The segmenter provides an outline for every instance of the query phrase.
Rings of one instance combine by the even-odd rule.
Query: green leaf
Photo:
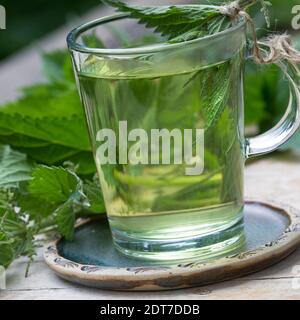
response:
[[[225,5],[228,3],[222,3],[219,5],[200,4],[196,5],[186,5],[154,6],[150,7],[133,5],[131,6],[126,4],[122,1],[116,0],[103,0],[101,1],[117,9],[117,11],[128,13],[131,18],[135,18],[139,20],[139,22],[149,28],[153,28],[155,32],[158,32],[167,37],[170,42],[182,42],[194,39],[210,34],[214,34],[224,30],[237,23],[237,19],[231,19],[228,15],[221,12],[220,7]],[[246,11],[251,6],[257,3],[259,1],[247,0],[236,0],[236,5],[242,10]],[[269,1],[261,0],[259,2],[262,7],[261,11],[263,12],[266,21],[269,26],[270,23],[268,12]]]
[[[68,160],[77,165],[76,173],[80,174],[81,175],[92,175],[96,172],[96,168],[95,163],[92,152],[89,152],[83,151],[81,152],[75,154],[75,155],[68,157]]]
[[[66,169],[59,167],[48,167],[40,165],[33,171],[32,178],[29,183],[27,190],[20,195],[19,200],[19,204],[21,208],[37,221],[39,221],[39,217],[42,216],[47,217],[51,215],[54,219],[60,234],[70,240],[72,239],[74,231],[74,226],[77,213],[82,210],[84,203],[85,197],[82,192],[82,183],[78,177],[72,172]]]
[[[266,103],[262,94],[263,90],[263,85],[264,79],[262,76],[258,76],[258,70],[250,63],[246,65],[246,76],[244,89],[245,91],[245,121],[246,125],[254,125],[259,123],[268,116],[266,109]]]
[[[9,145],[17,149],[19,148],[17,147],[30,148],[35,148],[49,146],[49,143],[45,141],[38,139],[30,137],[20,134],[16,134],[12,133],[12,134],[5,135],[0,132],[0,143]]]
[[[83,187],[83,191],[86,196],[89,203],[89,205],[88,209],[92,212],[97,213],[101,213],[106,211],[104,204],[103,196],[101,190],[100,185],[98,184],[93,183],[89,181],[86,181]]]
[[[289,91],[287,83],[278,67],[276,65],[264,66],[262,67],[252,63],[253,64],[248,63],[246,71],[245,92],[245,110],[246,124],[258,124],[261,132],[264,132],[276,124],[280,118],[284,113],[288,100]]]
[[[47,117],[69,117],[75,115],[83,115],[83,113],[78,94],[75,88],[75,85],[71,88],[64,86],[53,84],[42,84],[24,89],[25,96],[15,102],[9,103],[0,107],[0,117],[2,113],[11,115],[18,114],[22,115],[23,117],[27,116],[35,119],[39,119]],[[14,131],[14,128],[10,129]]]
[[[100,186],[94,183],[87,181],[85,183],[74,173],[67,169],[60,167],[50,167],[39,165],[33,172],[32,177],[27,186],[23,187],[19,192],[17,198],[17,202],[21,209],[37,222],[41,217],[46,218],[54,218],[55,223],[60,234],[69,240],[73,237],[75,219],[79,216],[105,212],[103,199]]]
[[[21,211],[29,215],[30,219],[32,219],[36,222],[42,221],[45,218],[54,216],[53,215],[53,214],[57,207],[57,203],[50,203],[40,198],[34,196],[29,193],[27,189],[24,190],[20,190],[15,194],[18,206],[19,208],[20,206]]]
[[[69,159],[82,151],[78,151],[80,150],[65,147],[60,145],[53,144],[49,144],[49,145],[41,147],[31,148],[26,148],[20,147],[17,149],[27,154],[30,158],[35,160],[40,163],[42,163],[48,165],[53,165],[59,163],[61,163],[67,160],[71,160]]]
[[[15,102],[4,105],[0,108],[0,142],[9,144],[19,150],[28,154],[31,159],[47,164],[61,164],[66,161],[71,157],[83,150],[89,151],[91,150],[83,111],[74,80],[71,62],[68,51],[59,51],[43,54],[44,70],[51,83],[39,84],[23,89],[24,96]]]
[[[76,217],[75,219],[75,214],[72,203],[71,201],[68,201],[56,209],[55,213],[56,217],[56,221],[59,233],[63,236],[68,240],[72,240],[74,236],[74,228]]]
[[[32,234],[33,227],[29,224],[27,227],[26,222],[26,217],[21,213],[15,211],[9,203],[7,203],[6,206],[2,207],[0,211],[0,264],[7,268],[11,262],[22,255],[26,254],[31,255],[30,252],[32,247],[32,243],[33,239]]]
[[[226,18],[221,13],[218,6],[207,5],[167,6],[148,7],[138,6],[129,6],[120,1],[105,0],[104,2],[114,7],[119,11],[129,13],[131,17],[139,19],[140,23],[144,24],[149,28],[155,28],[155,31],[167,36],[170,39],[174,39],[178,37],[177,41],[179,42],[196,38],[203,34],[203,32],[210,33],[212,26],[210,23],[214,18]]]
[[[55,144],[77,149],[82,150],[90,151],[91,149],[86,127],[83,116],[75,115],[67,118],[59,117],[45,117],[37,119],[21,114],[6,114],[0,112],[0,127],[7,129],[13,128],[15,134],[28,136],[32,138],[39,139]]]
[[[13,234],[16,234],[25,230],[25,222],[22,218],[22,214],[18,215],[13,209],[8,207],[0,213],[0,230],[5,233],[9,236]]]
[[[232,82],[232,75],[234,74],[235,70],[234,66],[229,62],[216,67],[208,69],[204,75],[202,81],[202,93],[201,91],[202,102],[204,106],[204,113],[206,129],[207,129],[214,125],[218,120],[223,111],[227,104],[230,90],[230,86]]]
[[[14,253],[13,246],[12,248],[11,242],[8,238],[5,233],[0,230],[0,265],[6,268],[9,266],[14,259],[15,258]]]
[[[68,50],[58,50],[48,53],[44,53],[42,57],[43,59],[43,69],[44,73],[50,82],[59,83],[64,83],[67,85],[74,85],[74,75],[70,55]]]
[[[0,135],[3,136],[0,140],[7,138],[11,141],[16,137],[20,140],[12,143],[15,145],[25,142],[24,147],[35,147],[35,143],[40,145],[55,144],[81,150],[90,150],[90,145],[82,107],[79,98],[74,81],[67,81],[66,74],[63,78],[67,84],[62,84],[63,80],[59,83],[55,82],[48,84],[41,84],[29,87],[23,90],[24,96],[16,102],[6,104],[0,108]]]
[[[26,155],[16,151],[12,150],[9,146],[5,145],[0,145],[0,187],[4,187],[6,188],[13,187],[17,187],[21,181],[26,181],[29,179],[32,167],[28,162]]]
[[[76,191],[79,182],[79,178],[74,174],[68,170],[63,168],[55,167],[48,167],[40,165],[33,171],[31,180],[29,183],[28,189],[31,194],[40,199],[52,203],[62,203],[68,200],[71,195]]]

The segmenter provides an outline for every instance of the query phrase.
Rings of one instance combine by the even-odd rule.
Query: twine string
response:
[[[224,5],[220,7],[220,12],[225,15],[229,16],[231,19],[236,21],[241,18],[245,18],[245,19],[250,27],[253,40],[253,56],[255,60],[258,64],[270,64],[275,63],[281,60],[287,60],[292,63],[300,63],[300,52],[293,48],[292,43],[290,36],[285,33],[270,36],[262,40],[258,41],[257,36],[255,23],[249,14],[245,11],[245,7],[241,5],[242,1],[234,1],[234,2]],[[261,49],[261,46],[267,47],[268,51],[267,53]],[[262,50],[265,53],[262,55]]]

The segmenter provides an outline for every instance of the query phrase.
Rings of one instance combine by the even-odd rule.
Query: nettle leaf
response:
[[[76,190],[78,186],[79,182],[79,178],[74,174],[68,170],[63,168],[57,167],[47,167],[39,164],[32,174],[32,178],[29,183],[28,189],[31,195],[33,195],[38,198],[45,201],[57,203],[62,203],[69,199],[69,198]]]
[[[6,268],[16,259],[22,256],[26,255],[31,258],[34,254],[34,250],[33,239],[32,235],[30,232],[30,228],[28,228],[28,232],[24,232],[24,234],[18,237],[14,235],[11,236],[0,230],[0,264]]]
[[[180,42],[194,39],[204,34],[202,32],[211,33],[215,27],[215,18],[219,18],[230,21],[228,18],[221,14],[218,6],[208,5],[194,5],[178,6],[174,5],[168,6],[146,7],[142,6],[129,6],[120,1],[105,0],[104,2],[115,8],[119,11],[129,13],[131,17],[139,19],[139,22],[150,28],[154,28],[156,32],[158,32],[172,40],[172,42]],[[218,24],[221,30],[223,21]]]
[[[246,70],[245,74],[246,74],[244,90],[245,90],[245,121],[246,125],[250,125],[257,124],[268,117],[268,114],[266,106],[266,102],[263,95],[263,91],[265,80],[263,76],[258,74],[259,70],[252,64],[248,63],[246,65]]]
[[[37,222],[41,221],[45,218],[50,217],[52,217],[55,210],[56,210],[57,206],[55,203],[50,203],[40,198],[34,196],[30,194],[26,188],[22,189],[24,190],[18,190],[18,191],[15,196],[16,197],[18,206],[21,210],[21,212],[23,212],[29,215],[29,217]]]
[[[64,82],[69,81],[73,83],[74,79],[71,60],[69,54],[68,50],[58,50],[48,53],[44,53],[42,57],[43,59],[43,69],[44,73],[48,79],[52,82]]]
[[[12,261],[24,254],[28,254],[30,257],[30,244],[33,240],[31,231],[32,227],[26,225],[26,219],[21,213],[17,213],[8,202],[2,204],[0,211],[0,264],[7,268],[11,263]],[[1,193],[3,197],[3,190],[2,190]]]
[[[26,155],[21,153],[17,151],[12,150],[9,145],[0,145],[0,187],[4,187],[6,188],[13,187],[17,187],[21,181],[26,181],[30,178],[30,174],[32,169],[31,165],[28,163]]]
[[[0,143],[8,144],[17,150],[26,153],[30,159],[49,165],[60,165],[84,151],[89,154],[91,150],[83,111],[75,84],[71,62],[69,54],[66,50],[60,50],[53,52],[43,54],[44,71],[47,77],[50,82],[31,86],[23,89],[23,97],[15,102],[8,103],[0,107]],[[83,174],[93,174],[95,171],[95,166],[89,173],[86,167],[87,161],[82,157],[78,160],[84,163],[78,163],[80,168],[78,172],[84,167]],[[87,158],[91,159],[91,155]]]
[[[54,144],[57,144],[76,149],[90,151],[91,149],[85,123],[82,116],[76,115],[67,118],[59,117],[46,117],[35,119],[30,116],[25,116],[22,114],[5,114],[0,112],[0,127],[9,129],[13,127],[15,133],[47,141]]]
[[[64,86],[53,84],[54,85],[46,84],[40,84],[24,89],[25,96],[17,101],[1,106],[0,117],[2,113],[11,115],[20,114],[23,116],[29,116],[34,119],[38,119],[51,116],[60,117],[69,117],[73,115],[83,115],[83,113],[79,98],[75,86],[71,89]]]
[[[2,266],[6,268],[9,266],[14,259],[15,256],[11,241],[10,241],[5,233],[0,230],[0,266]]]
[[[28,210],[34,215],[36,212],[37,205],[41,205],[40,211],[45,215],[49,215],[49,209],[51,210],[58,230],[62,236],[66,237],[66,239],[71,240],[74,233],[74,226],[76,218],[76,213],[83,209],[85,197],[82,192],[82,181],[72,172],[66,169],[59,167],[38,166],[33,172],[31,181],[30,181],[28,186],[29,200],[29,204],[26,204],[24,197],[21,203],[21,207]],[[34,207],[33,203],[34,199],[39,200]],[[43,208],[43,201],[45,206],[45,211]]]
[[[21,217],[21,215],[18,215],[11,207],[10,209],[8,204],[7,206],[8,207],[3,210],[1,210],[0,217],[0,230],[5,233],[9,236],[22,232],[27,229],[25,227],[25,222]]]
[[[82,108],[80,101],[74,82],[69,82],[72,84],[65,85],[54,83],[37,85],[24,89],[24,97],[15,102],[6,104],[0,108],[0,141],[8,138],[14,146],[31,147],[54,144],[81,150],[90,150],[90,145]],[[14,140],[15,136],[19,139]]]
[[[60,167],[50,167],[39,165],[33,172],[32,177],[27,187],[19,199],[20,208],[38,220],[38,211],[43,216],[52,216],[61,235],[71,240],[74,233],[74,225],[77,217],[84,210],[90,214],[101,213],[105,211],[103,199],[101,192],[101,188],[95,183],[87,181],[85,183],[73,172],[67,169]]]
[[[6,136],[0,136],[0,143],[7,144],[28,156],[28,158],[40,163],[48,165],[54,165],[58,166],[62,164],[67,161],[69,161],[77,165],[77,169],[76,172],[81,175],[91,175],[95,173],[96,169],[94,159],[91,151],[82,151],[77,149],[71,148],[56,144],[52,144],[48,142],[23,135],[17,134]]]
[[[52,144],[48,144],[48,145],[40,147],[30,148],[31,147],[27,148],[20,147],[17,149],[25,153],[31,158],[41,163],[49,165],[53,165],[59,163],[60,163],[66,159],[68,159],[81,152],[77,149],[74,149],[65,147],[60,145]]]
[[[103,197],[100,186],[101,185],[87,181],[83,186],[83,191],[86,196],[89,203],[89,209],[91,212],[98,213],[105,212],[105,209]]]
[[[55,212],[57,226],[59,233],[63,236],[68,240],[72,240],[74,236],[74,227],[76,219],[76,217],[72,202],[71,201],[67,201],[67,202],[57,208]]]
[[[48,142],[38,139],[19,134],[11,133],[13,134],[6,135],[2,134],[2,131],[0,134],[0,143],[9,145],[16,148],[20,147],[27,148],[35,148],[48,146],[49,144]]]
[[[229,62],[213,68],[209,68],[202,76],[204,78],[201,78],[202,84],[201,96],[204,107],[204,113],[206,129],[212,127],[217,121],[219,119],[227,104],[231,85],[232,81],[232,75],[234,72],[234,66]]]
[[[72,156],[69,156],[68,159],[71,162],[77,165],[76,172],[77,173],[81,175],[92,175],[96,172],[96,168],[95,163],[92,152],[89,152],[84,151],[77,153]]]
[[[96,171],[94,159],[91,151],[82,151],[77,149],[71,148],[56,144],[51,144],[51,143],[26,136],[17,134],[14,134],[9,136],[0,136],[0,143],[5,143],[10,145],[17,150],[27,155],[29,159],[36,161],[36,162],[48,165],[54,165],[58,166],[63,164],[68,161],[76,164],[77,168],[76,172],[81,175],[93,175]]]

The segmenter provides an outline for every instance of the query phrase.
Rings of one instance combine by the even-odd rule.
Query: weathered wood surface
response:
[[[283,261],[276,265],[263,271],[241,278],[199,288],[149,293],[145,292],[135,293],[106,291],[86,288],[74,285],[60,279],[54,275],[52,271],[48,269],[43,260],[41,251],[31,267],[29,278],[24,278],[26,260],[20,259],[13,264],[7,272],[7,289],[0,291],[0,300],[19,299],[131,299],[245,299],[300,299],[300,267],[294,268],[300,265],[300,248]],[[246,171],[245,183],[246,187],[246,196],[263,200],[271,199],[289,204],[300,209],[300,155],[292,154],[288,156],[275,156],[261,159],[248,165]],[[69,25],[18,54],[0,66],[0,103],[16,97],[16,88],[33,83],[41,79],[40,70],[40,61],[37,49],[48,50],[65,46],[65,35],[72,25]],[[107,9],[98,10],[80,20],[85,21],[107,13]],[[160,4],[171,1],[159,1]]]

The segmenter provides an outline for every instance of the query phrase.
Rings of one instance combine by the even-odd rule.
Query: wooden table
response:
[[[26,263],[26,259],[19,259],[7,270],[7,289],[0,291],[0,300],[19,299],[132,299],[194,299],[198,300],[205,299],[300,299],[300,248],[280,263],[263,271],[241,278],[204,287],[164,292],[140,293],[116,292],[92,289],[74,285],[60,279],[46,266],[43,260],[41,250],[31,267],[29,277],[24,278]],[[262,200],[271,199],[287,203],[300,209],[300,155],[295,154],[283,155],[276,154],[271,157],[263,158],[248,165],[246,169],[246,196]],[[37,48],[48,50],[65,46],[65,36],[71,25],[65,27],[21,52],[0,66],[0,103],[16,98],[16,88],[41,80],[39,56],[37,52]],[[107,13],[107,9],[101,9],[86,16],[80,21],[85,21]],[[160,4],[170,1],[156,1]],[[174,3],[183,1],[172,1]]]

